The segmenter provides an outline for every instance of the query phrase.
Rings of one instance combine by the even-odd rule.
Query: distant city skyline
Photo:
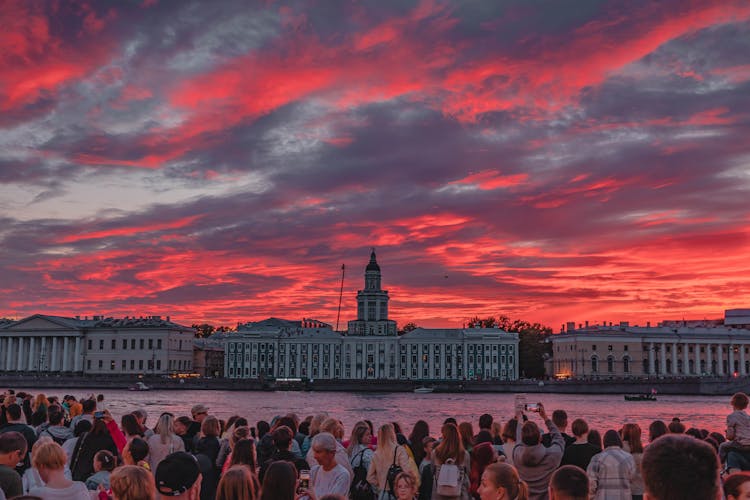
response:
[[[366,2],[270,2],[145,0],[141,2],[29,2],[14,0],[0,3],[0,18],[7,20],[0,42],[0,318],[32,315],[172,316],[177,322],[228,325],[274,316],[336,323],[343,263],[346,267],[340,325],[357,318],[357,295],[372,246],[376,249],[391,320],[428,327],[458,328],[474,316],[505,315],[558,328],[561,324],[722,318],[724,310],[750,306],[750,5],[745,1],[523,1],[475,2],[430,0]]]

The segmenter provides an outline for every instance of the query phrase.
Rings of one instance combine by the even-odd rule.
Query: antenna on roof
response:
[[[336,332],[337,330],[338,332],[341,307],[343,293],[343,289],[345,272],[345,264],[342,264],[341,268],[342,272],[341,280],[340,293],[338,308],[336,324]]]

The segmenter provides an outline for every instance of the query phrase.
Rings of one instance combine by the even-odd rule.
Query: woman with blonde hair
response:
[[[65,475],[65,467],[67,456],[61,446],[53,441],[43,443],[35,449],[32,455],[32,465],[38,472],[45,485],[31,488],[28,495],[40,497],[45,500],[90,500],[90,494],[83,482],[70,480]]]
[[[174,452],[180,451],[184,451],[184,441],[174,433],[174,416],[170,413],[163,413],[158,420],[154,430],[155,434],[147,439],[149,450],[149,464],[152,471],[155,471],[159,463],[168,455]]]
[[[368,471],[367,480],[376,490],[379,499],[383,500],[395,498],[395,484],[388,484],[388,472],[392,466],[396,466],[400,467],[402,472],[410,473],[414,478],[418,477],[418,471],[416,466],[410,458],[404,447],[397,444],[394,428],[392,424],[384,424],[378,430],[378,447],[373,456]]]
[[[515,467],[509,464],[500,462],[492,464],[486,467],[482,475],[481,482],[477,491],[480,500],[495,500],[499,499],[516,500],[529,500],[528,486],[525,482],[521,480]]]
[[[444,481],[443,477],[448,475],[448,470],[441,477],[441,469],[445,466],[454,466],[458,468],[457,473],[452,479],[451,483],[445,483],[456,485],[460,491],[458,498],[469,499],[471,461],[469,453],[465,449],[457,426],[452,423],[446,423],[441,427],[442,439],[432,452],[433,476],[433,490],[432,499],[437,500],[445,498],[455,498],[455,495],[451,497],[443,496],[439,492]]]
[[[257,500],[260,488],[257,480],[255,476],[248,467],[240,465],[229,468],[220,481],[216,493],[216,500]]]
[[[155,482],[153,476],[149,471],[142,467],[134,465],[127,465],[116,468],[110,476],[110,483],[113,500],[154,500],[156,496]]]

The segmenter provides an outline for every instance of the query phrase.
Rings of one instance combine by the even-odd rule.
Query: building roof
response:
[[[68,317],[52,315],[35,314],[16,321],[4,322],[0,319],[0,329],[4,328],[7,329],[37,319],[42,319],[66,328],[79,330],[88,329],[102,329],[115,328],[119,329],[134,328],[167,328],[185,330],[191,330],[191,328],[170,321],[169,316],[166,320],[158,316],[134,317],[117,318],[100,316],[94,316],[90,319],[87,317]]]
[[[494,328],[472,328],[450,329],[443,328],[433,329],[423,328],[419,327],[401,336],[402,339],[411,340],[436,339],[453,340],[481,338],[485,339],[500,338],[504,338],[514,340],[518,338],[517,334]]]
[[[730,336],[745,335],[750,336],[750,330],[742,328],[733,328],[729,326],[659,326],[655,327],[623,326],[592,326],[587,328],[582,328],[561,333],[553,334],[552,339],[575,338],[590,336],[616,336],[629,335],[635,337],[644,338],[652,336],[697,337],[702,337],[714,335]]]

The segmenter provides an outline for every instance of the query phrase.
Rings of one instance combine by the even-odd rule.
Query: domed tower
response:
[[[359,290],[357,294],[357,320],[348,322],[348,335],[396,336],[396,322],[388,319],[388,291],[381,289],[381,271],[376,259],[374,248],[370,256],[370,260],[365,269],[365,285],[363,290]]]

